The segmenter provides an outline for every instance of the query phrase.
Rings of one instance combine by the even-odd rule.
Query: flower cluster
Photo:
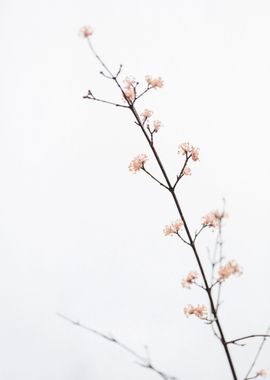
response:
[[[219,280],[222,281],[226,280],[228,278],[232,275],[236,275],[240,276],[242,273],[242,272],[239,266],[236,262],[237,261],[231,260],[233,261],[229,261],[226,265],[220,267],[218,272]]]
[[[141,154],[137,156],[131,161],[131,162],[129,166],[129,170],[134,173],[136,173],[143,168],[145,163],[148,159],[148,158],[145,154]]]
[[[191,175],[191,169],[189,167],[185,167],[183,171],[183,175],[187,175],[187,176]]]
[[[173,234],[177,234],[179,231],[183,226],[183,221],[179,219],[174,222],[173,221],[170,225],[166,225],[164,229],[163,230],[165,236],[172,236]]]
[[[164,86],[164,82],[161,77],[155,78],[150,77],[152,76],[146,76],[145,79],[148,84],[151,88],[156,88],[154,89],[161,88]]]
[[[198,161],[199,159],[199,148],[196,148],[189,143],[187,142],[183,143],[181,143],[178,148],[178,154],[186,155],[190,155],[193,161]]]
[[[262,377],[266,377],[267,375],[267,371],[263,369],[262,369],[256,373],[257,378],[258,377],[261,376]]]
[[[195,307],[189,304],[184,309],[184,313],[188,318],[190,315],[194,315],[201,319],[207,319],[207,310],[206,306],[202,305],[199,305]]]
[[[137,83],[134,77],[130,76],[131,77],[126,77],[123,82],[124,84],[124,90],[123,90],[125,97],[129,102],[133,102],[135,99],[136,95],[135,88],[137,84]]]
[[[213,211],[205,215],[202,219],[202,224],[205,226],[216,228],[219,227],[221,219],[224,217],[222,216],[221,218],[221,214],[216,210]]]
[[[146,109],[145,109],[141,115],[144,119],[144,121],[149,118],[153,115],[153,111]]]
[[[80,36],[84,38],[86,38],[90,37],[93,33],[93,29],[89,26],[83,26],[80,30]]]
[[[194,280],[198,278],[199,276],[199,274],[195,271],[191,271],[193,272],[189,272],[187,276],[184,278],[183,278],[181,282],[182,286],[182,287],[190,289],[192,284],[193,284]]]

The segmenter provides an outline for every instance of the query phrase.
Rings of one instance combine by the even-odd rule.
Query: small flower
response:
[[[161,77],[155,78],[150,77],[152,76],[146,76],[145,79],[149,86],[151,86],[151,88],[153,88],[157,89],[158,88],[162,88],[164,86],[164,82]]]
[[[262,369],[256,373],[257,378],[258,377],[261,376],[262,377],[266,377],[267,375],[267,371],[263,369]]]
[[[217,216],[216,211],[213,211],[205,215],[202,219],[202,224],[205,226],[216,228],[220,225],[220,218]]]
[[[86,38],[90,37],[93,33],[93,29],[89,26],[83,26],[80,30],[80,36],[84,38]]]
[[[197,272],[193,271],[191,272],[189,272],[187,276],[184,278],[183,278],[181,282],[182,286],[182,287],[190,289],[190,288],[194,281],[196,279],[200,276],[199,275]]]
[[[232,275],[236,275],[240,276],[242,273],[242,272],[239,266],[236,262],[237,261],[231,260],[233,261],[229,261],[226,265],[220,267],[218,273],[219,277],[218,277],[220,281],[223,281],[230,277]]]
[[[148,158],[145,154],[141,154],[137,156],[136,156],[131,162],[128,168],[131,172],[136,173],[143,168],[145,163],[148,159]]]
[[[123,90],[124,94],[126,99],[131,102],[135,100],[135,91],[133,87],[129,87],[131,88],[127,88]]]
[[[188,317],[193,314],[199,318],[202,319],[206,319],[207,317],[207,310],[206,306],[202,305],[197,305],[199,306],[195,307],[189,304],[184,309],[184,314]]]
[[[185,167],[183,171],[183,175],[187,175],[187,176],[191,175],[191,169],[189,167]]]
[[[178,148],[178,154],[182,154],[183,155],[187,154],[191,152],[193,148],[191,144],[187,142],[183,143],[181,143]]]
[[[191,153],[191,157],[193,161],[198,161],[199,159],[199,148],[196,148],[192,147]]]
[[[158,120],[157,120],[153,122],[153,128],[155,132],[158,132],[162,125],[162,123]]]
[[[148,117],[149,118],[153,115],[153,111],[146,109],[145,109],[141,115],[143,118],[144,116],[145,121]]]
[[[124,82],[124,87],[126,88],[135,87],[135,86],[137,83],[136,79],[132,76],[128,76],[124,79],[123,84]]]
[[[177,234],[182,227],[183,227],[183,223],[182,220],[179,219],[174,222],[171,223],[171,225],[166,225],[164,229],[163,230],[165,236],[172,236],[173,234]]]

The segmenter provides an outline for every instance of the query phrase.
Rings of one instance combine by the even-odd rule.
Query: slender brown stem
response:
[[[136,109],[134,106],[134,102],[129,101],[116,77],[112,73],[97,54],[89,41],[89,46],[101,64],[105,68],[120,90],[127,103],[129,106],[130,110],[134,117],[136,122],[140,128],[150,147],[160,169],[163,176],[168,189],[171,195],[180,217],[183,223],[185,231],[187,235],[189,244],[193,252],[201,274],[202,275],[204,286],[209,300],[212,316],[213,314],[213,319],[217,327],[220,337],[229,365],[232,375],[233,379],[237,380],[237,377],[233,362],[226,341],[223,330],[220,323],[215,307],[214,301],[211,292],[211,286],[209,286],[203,266],[201,261],[193,238],[192,237],[177,196],[175,190],[175,186],[171,184],[170,180],[159,156],[151,139],[147,133]]]
[[[226,342],[226,344],[235,344],[236,342],[244,340],[258,337],[269,338],[270,336],[269,334],[255,334],[247,336],[240,338],[239,338],[229,341]]]

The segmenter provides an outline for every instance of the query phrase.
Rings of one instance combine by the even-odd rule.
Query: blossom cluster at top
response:
[[[226,265],[220,267],[218,272],[219,280],[222,281],[227,280],[230,276],[235,275],[241,276],[242,272],[238,264],[234,260],[230,260]]]
[[[182,287],[190,289],[192,284],[194,283],[194,282],[199,276],[198,272],[194,271],[190,272],[189,272],[187,276],[181,281]]]
[[[195,307],[189,304],[184,309],[184,313],[188,318],[190,315],[194,315],[201,319],[207,319],[207,310],[206,306],[202,305],[199,305]]]
[[[139,154],[141,155],[137,155],[131,162],[128,167],[131,172],[136,173],[141,170],[144,166],[145,163],[148,159],[147,155],[143,154]]]
[[[93,29],[89,26],[83,26],[80,30],[79,34],[80,34],[81,37],[86,38],[90,37],[93,33]]]
[[[183,143],[181,143],[178,148],[178,154],[187,155],[191,155],[192,160],[194,161],[198,161],[199,159],[199,148],[196,148],[189,143],[187,142]]]
[[[170,225],[166,225],[164,229],[163,230],[165,236],[172,236],[173,234],[177,234],[183,226],[183,221],[179,219],[174,222],[173,221]]]

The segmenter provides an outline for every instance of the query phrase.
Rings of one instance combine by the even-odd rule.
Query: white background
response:
[[[125,1],[56,0],[36,1],[2,0],[0,16],[1,39],[0,214],[0,378],[4,380],[53,380],[154,379],[159,377],[133,363],[133,358],[113,345],[72,325],[56,316],[60,312],[104,332],[109,331],[139,352],[148,344],[154,364],[181,379],[232,379],[222,348],[213,336],[210,328],[198,319],[184,317],[182,309],[188,303],[206,303],[205,295],[198,289],[189,291],[181,288],[180,282],[189,270],[197,269],[190,251],[174,238],[165,238],[162,233],[163,226],[178,217],[168,194],[142,173],[133,176],[127,169],[130,160],[138,153],[150,154],[142,137],[127,111],[81,99],[90,87],[96,96],[118,101],[122,99],[110,83],[99,75],[99,67],[84,40],[78,38],[78,29],[87,23],[94,27],[93,43],[110,67],[116,71],[120,63],[124,64],[123,75],[133,75],[143,83],[145,75],[162,76],[166,87],[146,96],[139,105],[139,111],[149,107],[165,125],[156,137],[160,154],[173,179],[182,159],[176,153],[179,142],[188,141],[201,148],[201,160],[192,166],[193,175],[185,179],[181,185],[180,196],[184,211],[193,230],[199,226],[202,215],[222,205],[222,197],[226,197],[229,216],[224,232],[226,257],[239,261],[244,271],[243,277],[226,281],[221,310],[225,334],[230,339],[254,333],[263,333],[270,322],[269,287],[269,201],[270,5],[268,1],[235,0]],[[240,380],[244,377],[260,341],[255,340],[245,347],[231,347]],[[208,265],[207,246],[213,247],[214,233],[206,230],[199,243],[201,257]],[[270,348],[267,344],[255,369],[270,369]],[[153,159],[148,166],[158,175]]]

